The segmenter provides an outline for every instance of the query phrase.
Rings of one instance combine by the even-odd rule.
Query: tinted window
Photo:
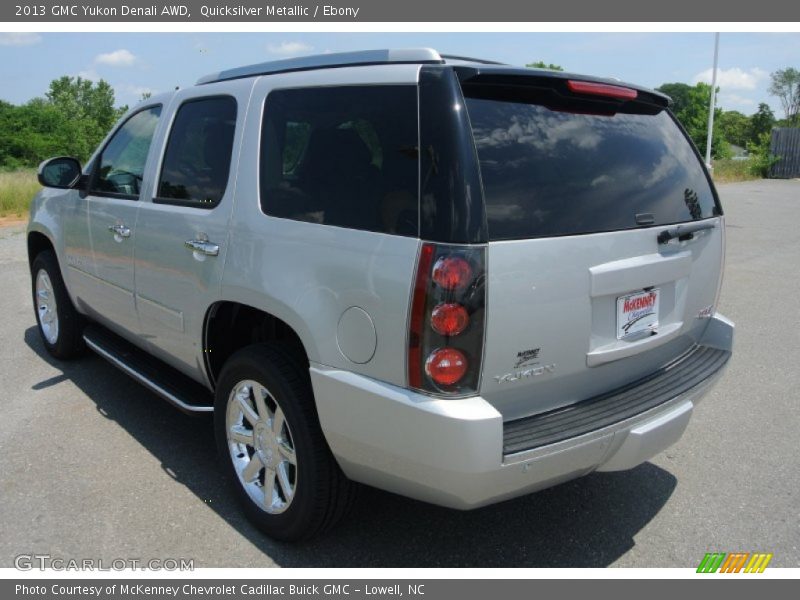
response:
[[[491,98],[477,98],[465,88],[466,99],[482,174],[489,238],[494,240],[577,234],[634,228],[647,223],[661,225],[707,218],[716,215],[715,199],[697,155],[667,111],[649,110],[650,114],[623,113],[591,114],[551,109],[541,105]]]
[[[359,229],[406,235],[418,235],[418,200],[417,103],[415,86],[352,86],[348,87],[280,90],[271,92],[266,101],[261,144],[261,205],[264,212],[272,216]]]
[[[156,201],[207,208],[212,208],[219,203],[225,192],[229,175],[237,109],[236,100],[230,97],[213,97],[188,101],[179,108],[172,126],[163,163]]]
[[[146,160],[161,110],[160,105],[135,113],[116,132],[106,145],[97,161],[97,167],[90,187],[91,192],[134,199],[139,196]]]

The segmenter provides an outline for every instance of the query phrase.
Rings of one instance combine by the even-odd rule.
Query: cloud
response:
[[[314,47],[304,42],[296,41],[285,41],[278,44],[269,44],[268,49],[269,53],[285,56],[294,56],[310,52]]]
[[[77,75],[81,78],[86,80],[95,81],[100,81],[101,77],[94,69],[90,68],[83,70],[79,71]]]
[[[6,33],[0,33],[0,45],[7,46],[26,46],[36,44],[41,41],[41,37],[38,33],[18,32],[10,32]]]
[[[124,67],[134,65],[137,59],[135,55],[126,49],[119,49],[114,51],[97,55],[94,59],[94,63],[111,66]]]
[[[755,99],[740,94],[730,93],[720,90],[718,101],[719,106],[726,110],[737,110],[745,114],[750,114],[756,111],[758,103]]]
[[[156,95],[159,91],[146,86],[141,86],[130,84],[122,84],[115,87],[117,97],[117,101],[122,101],[135,103],[139,101],[144,94]]]
[[[742,69],[738,67],[734,67],[729,69],[718,69],[717,76],[717,86],[722,90],[755,90],[764,81],[768,78],[768,72],[756,67],[749,69]],[[710,68],[694,76],[693,83],[703,82],[711,84],[712,79],[712,69]]]

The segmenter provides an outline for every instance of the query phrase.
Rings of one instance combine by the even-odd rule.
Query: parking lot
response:
[[[216,462],[210,420],[182,415],[95,355],[61,365],[48,357],[35,330],[23,225],[0,227],[0,408],[0,567],[12,566],[16,554],[44,553],[63,558],[141,559],[192,558],[196,567],[445,567],[695,567],[707,551],[774,552],[771,567],[800,567],[800,182],[796,180],[752,182],[719,186],[727,221],[728,254],[720,310],[737,323],[734,357],[724,378],[698,408],[681,443],[630,472],[596,474],[529,496],[468,513],[442,509],[375,490],[365,490],[350,518],[324,539],[301,545],[278,544],[265,538],[243,518]]]

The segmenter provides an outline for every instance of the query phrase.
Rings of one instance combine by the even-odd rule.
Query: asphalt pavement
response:
[[[800,202],[800,180],[752,182],[719,186],[727,221],[728,254],[720,310],[737,324],[734,356],[725,376],[697,410],[682,441],[665,453],[629,472],[594,474],[539,493],[471,512],[450,511],[375,490],[364,490],[352,516],[323,539],[300,545],[276,543],[263,536],[243,518],[217,464],[210,420],[181,414],[96,356],[59,364],[46,354],[35,329],[23,225],[0,228],[0,566],[12,566],[16,555],[40,553],[67,559],[194,559],[196,567],[280,566],[285,567],[695,567],[707,551],[773,552],[771,567],[800,567]]]

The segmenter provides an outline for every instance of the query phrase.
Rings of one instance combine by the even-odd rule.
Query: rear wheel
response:
[[[50,251],[43,251],[37,255],[32,264],[32,289],[34,308],[40,335],[47,351],[53,356],[60,359],[70,359],[82,354],[85,348],[82,336],[83,322],[81,316],[74,307],[66,290],[55,255]]]
[[[276,539],[291,541],[306,539],[322,533],[334,525],[347,511],[354,499],[355,485],[344,476],[330,452],[319,425],[309,379],[277,345],[259,344],[239,351],[228,360],[219,378],[215,403],[215,426],[218,451],[247,516],[266,534]]]

